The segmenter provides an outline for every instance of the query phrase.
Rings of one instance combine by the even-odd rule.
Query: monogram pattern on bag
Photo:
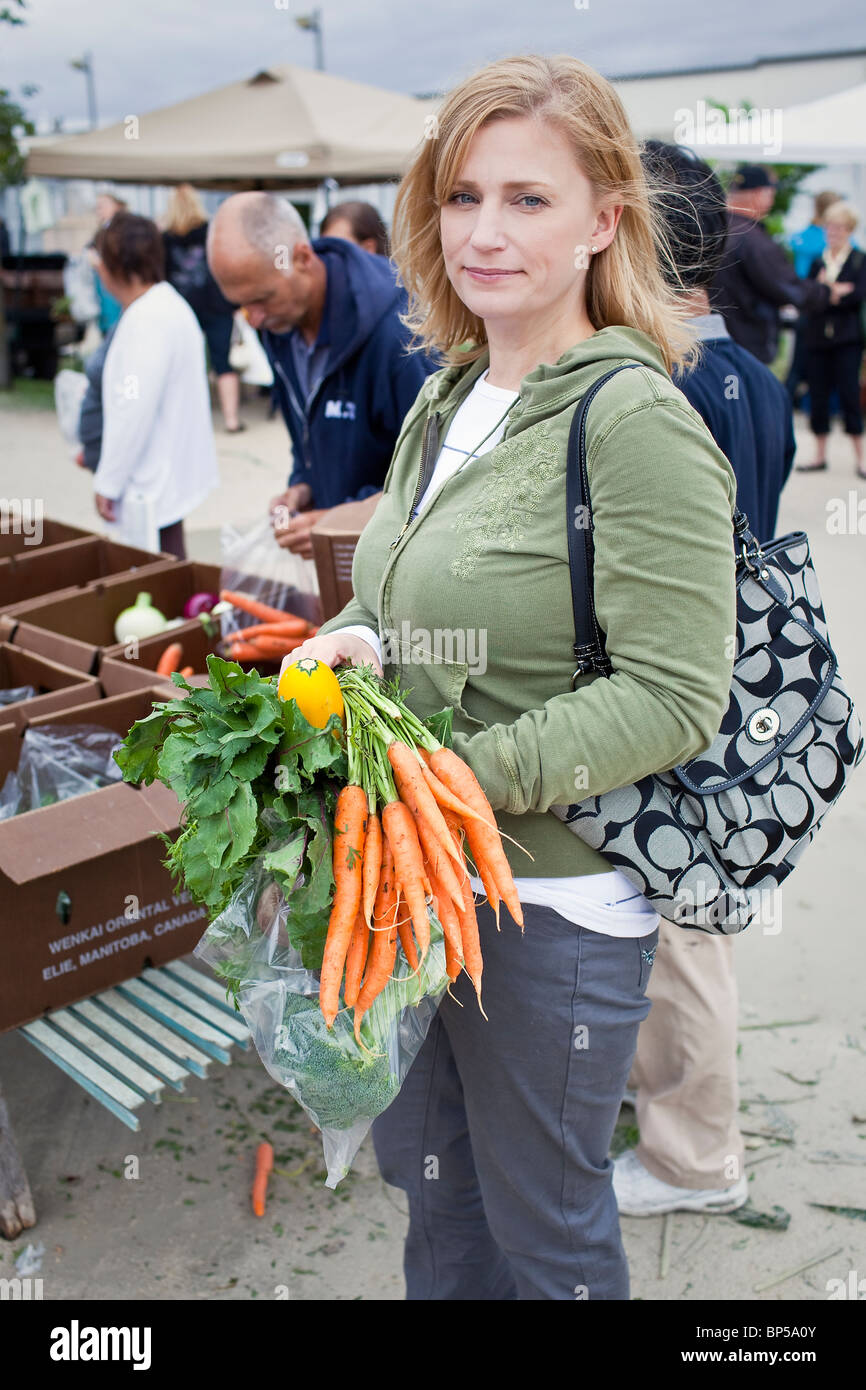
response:
[[[514,551],[520,543],[545,494],[549,482],[563,473],[562,445],[552,438],[545,421],[536,426],[502,441],[482,457],[486,476],[471,508],[459,513],[451,528],[465,537],[462,546],[450,563],[450,572],[456,579],[473,579],[479,558],[487,547],[494,546]]]
[[[776,602],[749,573],[738,585],[737,648],[729,706],[711,747],[684,766],[570,806],[551,808],[571,829],[634,882],[665,918],[719,934],[741,931],[754,916],[759,895],[780,885],[788,876],[840,794],[848,774],[865,754],[861,725],[832,656],[819,588],[805,536],[798,535],[770,545],[763,561],[786,594],[789,606]],[[751,716],[769,706],[780,718],[778,733],[765,743],[752,741],[746,731]],[[694,793],[684,786],[677,771],[706,793]]]

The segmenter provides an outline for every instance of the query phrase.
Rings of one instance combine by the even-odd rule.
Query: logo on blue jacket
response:
[[[333,418],[350,420],[354,421],[356,418],[356,406],[354,401],[326,400],[324,407],[324,415],[326,419]]]

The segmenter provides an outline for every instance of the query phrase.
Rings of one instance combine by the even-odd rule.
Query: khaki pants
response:
[[[637,1121],[641,1136],[636,1155],[651,1174],[670,1184],[686,1188],[715,1190],[729,1186],[743,1174],[744,1149],[738,1127],[737,1042],[737,995],[732,938],[685,929],[663,920],[647,994],[653,1004],[647,1019],[641,1025],[629,1085],[637,1091]]]

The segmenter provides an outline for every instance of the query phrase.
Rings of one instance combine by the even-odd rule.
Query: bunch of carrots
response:
[[[238,661],[279,661],[316,633],[318,629],[301,617],[275,608],[239,591],[222,590],[219,595],[222,602],[230,604],[256,620],[253,624],[235,630],[224,639],[225,653],[228,659]]]
[[[340,1010],[341,987],[345,1006],[354,1009],[354,1035],[359,1044],[362,1018],[393,975],[399,944],[413,973],[430,946],[430,910],[441,926],[444,939],[446,972],[452,984],[465,967],[481,1004],[482,959],[474,901],[464,850],[466,842],[499,925],[499,902],[503,902],[522,930],[524,917],[491,806],[470,768],[451,750],[441,745],[400,699],[390,699],[370,668],[352,666],[337,673],[345,705],[349,777],[337,800],[333,857],[335,888],[320,979],[320,1007],[329,1029]]]

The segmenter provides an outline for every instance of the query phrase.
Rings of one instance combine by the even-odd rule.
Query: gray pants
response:
[[[488,1023],[481,1017],[469,979],[462,973],[453,989],[460,1003],[446,997],[396,1100],[373,1124],[374,1143],[382,1177],[408,1194],[410,1221],[404,1264],[409,1300],[629,1299],[628,1270],[621,1240],[608,1151],[637,1042],[638,1029],[650,1006],[645,994],[658,935],[617,939],[572,924],[552,909],[526,904],[524,937],[503,908],[500,934],[486,904],[477,910],[484,961],[482,992]]]

